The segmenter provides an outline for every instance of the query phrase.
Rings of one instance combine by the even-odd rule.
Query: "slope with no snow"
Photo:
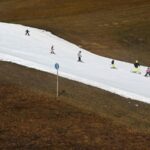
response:
[[[9,61],[44,71],[52,73],[56,73],[54,65],[57,61],[60,65],[59,74],[64,77],[104,89],[117,94],[121,95],[125,97],[134,99],[149,103],[150,103],[150,94],[148,89],[150,89],[150,79],[144,77],[145,72],[146,68],[141,66],[142,75],[130,73],[133,67],[133,64],[117,61],[116,64],[118,69],[114,70],[110,69],[110,65],[111,59],[102,57],[91,53],[85,50],[78,47],[77,46],[57,37],[46,31],[27,27],[19,25],[8,24],[4,23],[0,23],[0,59],[5,61]],[[77,62],[77,53],[81,49],[83,57],[82,58],[84,62],[82,63]],[[50,54],[50,48],[53,44],[56,55]],[[25,32],[26,28],[30,30],[30,36],[25,36]]]

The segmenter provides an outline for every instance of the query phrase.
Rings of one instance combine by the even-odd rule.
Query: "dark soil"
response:
[[[60,78],[60,85],[59,98],[56,99],[56,76],[10,63],[0,62],[0,149],[4,150],[9,149],[28,150],[32,149],[36,150],[41,149],[63,150],[149,150],[150,146],[150,105],[121,97],[102,90],[75,82]],[[118,0],[25,0],[0,0],[0,21],[27,25],[47,30],[90,51],[97,54],[115,59],[131,62],[132,64],[137,58],[142,65],[150,65],[149,57],[150,55],[150,0],[128,0],[124,1]]]
[[[69,150],[67,149],[80,150],[98,150],[102,149],[107,150],[113,149],[118,150],[126,149],[131,150],[149,150],[150,144],[150,106],[146,104],[121,97],[102,90],[75,82],[60,78],[60,87],[59,98],[56,99],[56,94],[55,90],[56,86],[56,76],[31,69],[26,68],[13,64],[0,62],[0,141],[0,149],[42,149],[58,149],[58,150],[62,149]]]
[[[149,18],[150,10],[150,0],[127,0],[123,1],[119,0],[25,0],[0,0],[0,21],[23,24],[48,30],[57,35],[97,54],[115,59],[127,61],[132,63],[138,59],[141,64],[146,65],[150,65],[149,57],[150,55],[150,16]]]

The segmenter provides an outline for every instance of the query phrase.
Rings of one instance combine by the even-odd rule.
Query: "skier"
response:
[[[113,59],[111,62],[111,67],[112,69],[116,69],[115,62]]]
[[[137,73],[141,74],[140,67],[140,65],[137,59],[135,63],[134,62],[134,67],[132,71],[133,73]]]
[[[137,59],[136,62],[134,64],[135,68],[138,68],[140,65]]]
[[[54,54],[55,54],[54,50],[54,46],[52,44],[51,48],[51,52],[49,53]]]
[[[150,67],[148,67],[146,71],[145,77],[147,77],[149,75],[150,77]]]
[[[29,31],[27,28],[25,35],[26,35],[30,36]]]
[[[81,52],[80,50],[77,55],[78,55],[78,62],[82,62],[81,57],[82,57]]]

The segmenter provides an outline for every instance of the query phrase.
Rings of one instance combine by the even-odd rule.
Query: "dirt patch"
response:
[[[129,100],[102,90],[61,78],[60,95],[59,99],[55,99],[55,76],[45,73],[19,66],[18,65],[0,62],[0,118],[0,148],[3,149],[74,149],[78,150],[91,149],[109,149],[140,149],[149,150],[150,130],[150,106],[140,102]]]
[[[137,133],[123,126],[117,125],[109,119],[98,116],[95,114],[85,111],[61,101],[57,100],[51,95],[46,96],[46,95],[36,93],[18,86],[10,85],[5,86],[0,86],[0,92],[8,94],[4,97],[0,97],[1,102],[0,103],[0,121],[1,119],[0,128],[0,148],[3,149],[68,149],[90,149],[109,149],[126,149],[148,149],[149,145],[150,135],[148,134]]]
[[[116,0],[81,0],[83,1],[77,0],[76,1],[70,0],[64,0],[60,2],[51,0],[43,0],[42,2],[39,0],[28,0],[24,1],[20,0],[6,0],[0,2],[0,14],[1,12],[0,20],[7,22],[18,23],[40,28],[48,30],[57,35],[65,39],[83,47],[97,54],[133,63],[133,62],[138,59],[142,65],[149,65],[150,48],[150,32],[149,28],[150,24],[150,20],[149,16],[150,12],[150,1],[146,0],[128,0],[124,1]]]

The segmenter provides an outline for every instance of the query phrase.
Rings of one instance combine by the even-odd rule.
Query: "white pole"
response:
[[[58,74],[59,64],[57,63],[55,63],[55,68],[57,71],[57,77],[56,90],[56,99],[59,95],[59,79],[58,81],[59,77],[58,79],[59,75]]]
[[[60,96],[59,95],[59,85],[58,72],[58,68],[57,70],[57,87],[56,91],[57,89],[56,97]]]

